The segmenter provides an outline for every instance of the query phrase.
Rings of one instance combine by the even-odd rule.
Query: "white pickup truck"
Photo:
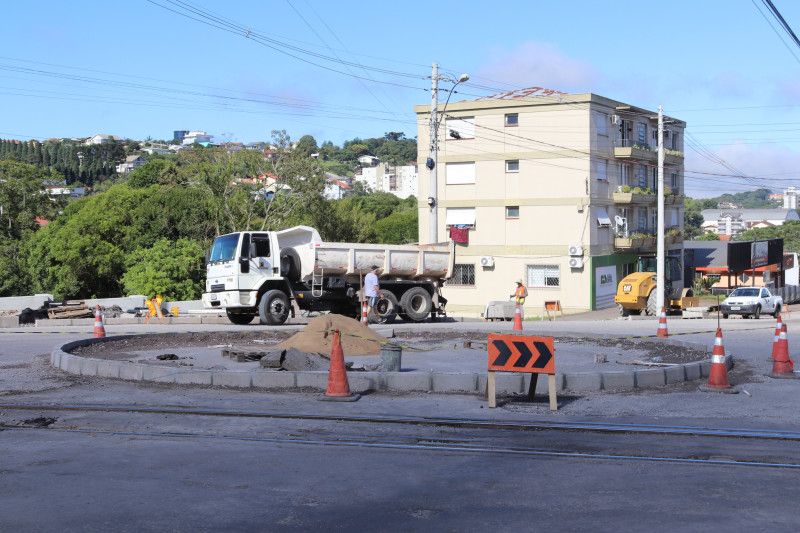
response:
[[[723,318],[727,318],[732,314],[738,314],[746,318],[752,317],[758,319],[762,313],[770,314],[777,317],[783,306],[783,301],[781,297],[772,294],[769,289],[762,287],[741,287],[734,290],[720,305],[720,312]]]
[[[369,318],[371,322],[390,323],[398,316],[410,321],[418,322],[444,315],[446,300],[440,293],[440,288],[453,271],[454,249],[452,242],[426,245],[396,245],[323,242],[316,230],[305,225],[279,231],[259,231],[230,233],[216,238],[207,258],[206,290],[202,298],[205,308],[225,310],[228,317],[234,324],[247,324],[257,317],[262,324],[282,325],[296,309],[312,311],[329,311],[354,317],[358,315],[362,278],[374,265],[380,268],[380,297]]]

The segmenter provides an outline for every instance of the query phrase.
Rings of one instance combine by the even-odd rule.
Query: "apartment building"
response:
[[[443,289],[451,314],[479,316],[489,301],[509,299],[516,279],[523,279],[530,293],[526,306],[534,315],[546,301],[558,301],[566,313],[611,307],[619,279],[634,269],[637,257],[656,253],[657,113],[594,94],[552,94],[539,96],[531,89],[491,97],[448,104],[440,125],[437,191],[437,242],[453,236],[457,243],[455,274]],[[665,135],[665,217],[667,253],[681,257],[683,222],[683,121],[669,119]],[[429,242],[429,172],[425,166],[429,143],[429,106],[415,106],[418,118],[419,206],[419,233],[421,242]]]
[[[391,165],[387,163],[378,162],[375,165],[362,167],[354,176],[354,180],[362,182],[373,191],[381,191],[391,193],[400,198],[404,198],[417,195],[418,179],[417,165]]]

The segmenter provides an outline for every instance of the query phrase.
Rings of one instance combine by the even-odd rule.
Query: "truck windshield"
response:
[[[210,253],[209,262],[223,262],[232,260],[235,256],[239,238],[239,234],[232,234],[221,236],[215,239]]]
[[[732,297],[755,297],[759,296],[760,290],[759,288],[740,288],[733,291],[730,295]]]

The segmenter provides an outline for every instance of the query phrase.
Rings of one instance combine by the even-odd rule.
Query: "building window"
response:
[[[647,232],[647,208],[640,208],[636,211],[638,211],[638,226],[636,229],[637,232]]]
[[[602,181],[608,181],[607,168],[608,170],[608,161],[603,159],[597,159],[593,161],[595,169],[595,179]]]
[[[453,276],[447,281],[447,285],[466,286],[475,286],[475,264],[454,264]]]
[[[518,114],[516,113],[511,113],[509,114],[505,114],[505,118],[504,123],[506,127],[513,127],[518,126]]]
[[[470,208],[446,208],[445,217],[445,224],[448,226],[463,226],[474,227],[476,219],[476,209],[472,207]]]
[[[636,125],[636,131],[637,135],[636,142],[642,146],[647,146],[648,142],[647,135],[647,123],[637,122]]]
[[[594,118],[596,135],[600,136],[608,136],[608,124],[609,120],[608,115],[599,112],[595,112],[593,116]]]
[[[674,132],[672,133],[671,144],[671,148],[676,151],[680,149],[679,146],[678,132]]]
[[[671,173],[670,183],[670,187],[674,195],[678,193],[679,186],[678,179],[678,174],[673,172],[674,173]]]
[[[519,206],[506,206],[506,215],[505,215],[507,219],[518,219],[519,217],[520,210]]]
[[[476,180],[475,162],[460,162],[458,163],[448,163],[445,165],[446,175],[446,185],[463,184],[474,184]]]
[[[519,172],[520,163],[519,160],[506,160],[505,162],[505,166],[506,172],[511,173]]]
[[[446,134],[447,138],[456,140],[463,139],[474,139],[475,121],[475,117],[460,117],[446,120]]]
[[[557,265],[527,265],[527,277],[528,287],[539,288],[560,287],[560,267]]]
[[[631,185],[632,173],[632,169],[630,165],[623,163],[619,163],[619,185]]]
[[[640,164],[636,166],[636,180],[639,187],[643,188],[647,188],[647,178],[646,167]]]

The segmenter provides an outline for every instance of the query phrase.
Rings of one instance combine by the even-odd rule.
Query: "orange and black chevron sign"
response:
[[[555,374],[555,354],[553,337],[526,336],[497,334],[488,334],[488,371],[495,371]]]

